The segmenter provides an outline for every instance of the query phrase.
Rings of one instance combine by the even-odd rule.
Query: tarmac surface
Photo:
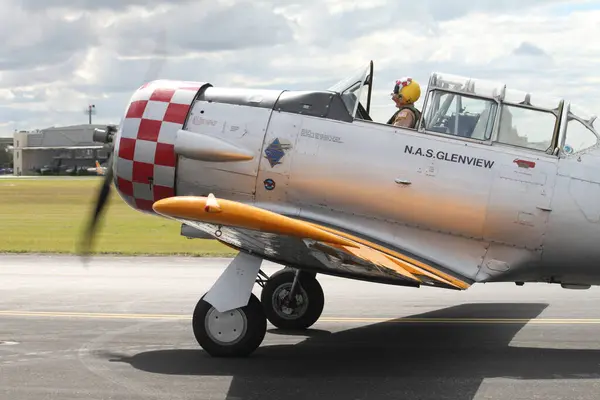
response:
[[[94,257],[86,270],[80,260],[72,257],[19,255],[0,257],[0,399],[22,400],[27,399],[278,399],[454,399],[599,399],[600,387],[600,287],[581,292],[543,284],[518,287],[513,284],[477,285],[464,292],[427,288],[404,288],[319,276],[327,300],[322,318],[311,329],[296,335],[282,334],[270,325],[263,345],[248,359],[214,359],[205,354],[195,341],[190,326],[190,315],[199,297],[208,289],[228,263],[228,259],[176,258],[128,258]],[[264,271],[271,274],[279,267],[269,263]]]

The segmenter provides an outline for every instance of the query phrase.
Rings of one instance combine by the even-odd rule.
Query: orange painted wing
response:
[[[266,259],[283,260],[289,264],[307,267],[336,275],[360,277],[369,280],[384,281],[388,279],[392,283],[416,286],[423,284],[454,289],[466,289],[471,285],[466,279],[450,275],[431,265],[369,241],[323,226],[289,217],[243,203],[224,199],[218,199],[211,195],[207,197],[195,196],[179,196],[162,199],[154,203],[153,208],[157,213],[213,234],[218,230],[222,233],[217,239],[236,248],[246,248],[263,255]]]

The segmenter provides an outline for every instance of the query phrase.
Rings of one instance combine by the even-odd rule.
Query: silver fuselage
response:
[[[274,90],[248,90],[205,87],[193,101],[185,122],[173,141],[177,160],[172,184],[176,195],[209,195],[248,203],[290,216],[340,229],[374,242],[420,256],[478,282],[505,281],[539,281],[590,284],[600,284],[600,149],[594,147],[581,154],[552,154],[496,143],[482,143],[436,133],[412,130],[353,118],[348,114],[340,97],[326,92],[298,92]],[[193,142],[198,140],[198,150],[205,142],[199,138],[214,137],[254,157],[246,161],[200,161],[207,155],[195,156]]]

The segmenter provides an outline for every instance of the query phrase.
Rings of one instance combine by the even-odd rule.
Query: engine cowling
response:
[[[159,80],[145,84],[134,93],[129,102],[119,130],[114,140],[113,166],[115,187],[121,197],[132,207],[142,212],[153,213],[152,206],[155,201],[175,195],[177,159],[174,148],[177,132],[185,126],[192,105],[199,92],[212,85],[204,82],[165,80]]]

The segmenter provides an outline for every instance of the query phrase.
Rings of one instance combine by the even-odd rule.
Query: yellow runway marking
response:
[[[508,318],[404,318],[391,317],[389,318],[345,317],[321,317],[317,322],[348,322],[371,323],[441,323],[452,324],[456,323],[479,324],[579,324],[600,324],[600,318],[546,318],[530,319]],[[163,314],[138,314],[114,313],[40,311],[0,310],[0,317],[49,317],[53,318],[58,317],[84,318],[101,319],[153,319],[176,320],[186,320],[191,319],[191,315]]]
[[[86,318],[109,319],[113,318],[120,319],[188,319],[192,316],[169,314],[142,314],[110,313],[78,312],[31,311],[17,311],[8,310],[4,311],[0,311],[0,316],[29,316],[52,317],[67,317]]]

